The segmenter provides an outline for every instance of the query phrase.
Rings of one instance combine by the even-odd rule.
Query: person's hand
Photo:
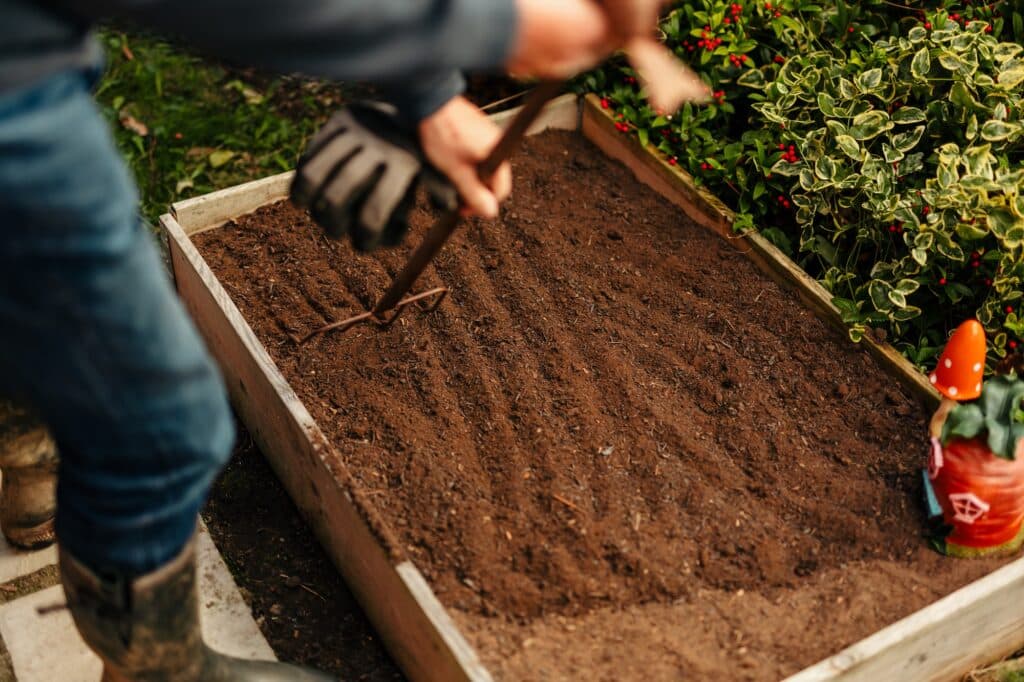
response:
[[[463,214],[491,218],[498,216],[499,206],[511,193],[512,183],[511,169],[508,163],[502,164],[492,178],[482,181],[478,174],[478,166],[496,145],[501,135],[501,130],[479,109],[463,97],[455,97],[432,115],[420,122],[418,130],[422,150],[428,161],[454,185],[462,200]]]
[[[519,22],[515,45],[506,66],[512,75],[552,79],[567,79],[595,65],[617,47],[606,11],[592,0],[516,0]]]
[[[308,208],[313,219],[324,228],[329,237],[339,239],[349,234],[356,249],[367,251],[382,245],[397,245],[408,230],[407,216],[414,202],[416,188],[430,173],[423,163],[413,130],[400,124],[395,110],[387,105],[376,103],[356,103],[336,114],[316,135],[300,161],[291,188],[291,198],[298,207]],[[437,189],[438,183],[433,183],[436,198],[444,191]]]
[[[635,37],[651,37],[657,25],[660,13],[665,4],[665,0],[598,0],[608,17],[611,29],[624,43]]]

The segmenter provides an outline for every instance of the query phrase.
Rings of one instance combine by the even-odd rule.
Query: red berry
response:
[[[992,286],[992,282],[993,283],[991,278],[986,278],[984,281],[985,286],[990,287]]]
[[[931,30],[932,28],[932,26],[931,22],[925,22],[924,24],[924,28],[928,29],[926,30]]]
[[[980,262],[976,260],[974,261],[972,261],[971,264],[972,268],[976,268],[980,267]]]
[[[677,159],[674,157],[670,157],[668,160],[669,165],[673,166],[677,165]]]
[[[608,109],[610,105],[608,100],[606,98],[602,98],[600,104],[603,109]]]
[[[728,16],[723,19],[723,23],[727,25],[731,24],[731,20]]]
[[[777,199],[779,203],[782,203],[786,201],[786,199],[783,195],[779,195]]]
[[[777,11],[773,13],[775,18],[779,18],[782,16],[781,12]]]
[[[947,280],[945,277],[941,277],[938,281],[939,284],[943,286],[944,286],[947,284]]]
[[[788,209],[792,206],[791,205],[790,201],[787,200],[783,202],[783,204],[784,208]]]
[[[774,58],[774,62],[780,64],[784,64],[785,62],[785,58],[780,55],[776,55]]]
[[[174,138],[178,140],[184,139],[182,138],[184,137],[183,134],[181,132],[177,132],[174,134]]]
[[[1015,311],[1014,310],[1013,306],[1007,305],[1005,309],[1006,314],[1011,314]]]
[[[897,227],[894,225],[890,225],[888,229],[890,233],[894,233],[897,231]]]
[[[786,149],[786,147],[784,143],[778,143],[778,149],[781,151]]]
[[[853,26],[849,26],[851,27],[848,27],[848,33],[854,33],[855,30]]]
[[[922,210],[922,213],[927,215],[928,214],[929,214],[931,210],[929,206],[924,206]]]
[[[1011,349],[1016,349],[1018,345],[1016,341],[1012,340],[1011,339],[1008,343],[1008,347]]]
[[[985,33],[991,33],[992,31],[992,27],[991,25],[987,25],[984,30]]]

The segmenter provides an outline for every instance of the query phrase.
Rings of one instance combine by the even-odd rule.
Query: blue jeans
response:
[[[137,575],[155,569],[179,553],[194,530],[196,518],[217,473],[229,456],[234,436],[233,422],[220,375],[174,292],[150,234],[138,218],[136,190],[91,97],[89,75],[75,72],[57,75],[29,88],[0,94],[0,391],[28,401],[52,430],[61,456],[58,485],[57,535],[62,547],[92,569]]]

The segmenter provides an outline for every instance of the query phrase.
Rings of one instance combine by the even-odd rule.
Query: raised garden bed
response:
[[[926,549],[915,499],[928,415],[906,393],[928,400],[929,388],[890,348],[878,343],[856,348],[821,319],[832,315],[827,296],[761,239],[728,235],[729,214],[680,175],[622,136],[598,108],[587,104],[580,124],[576,100],[562,99],[539,127],[577,130],[630,169],[614,164],[578,135],[562,131],[531,140],[517,162],[517,192],[498,223],[470,226],[443,253],[421,285],[448,284],[455,291],[430,318],[409,317],[385,334],[367,328],[296,347],[292,337],[364,306],[381,291],[407,252],[360,258],[325,240],[303,215],[280,203],[290,178],[284,175],[180,204],[164,219],[178,288],[224,367],[237,409],[406,672],[413,679],[698,677],[737,679],[954,679],[975,664],[1012,651],[1024,638],[1024,561],[951,561]],[[421,212],[417,232],[430,222]]]

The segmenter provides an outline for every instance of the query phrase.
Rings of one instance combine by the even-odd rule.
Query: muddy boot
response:
[[[56,509],[56,483],[58,460],[56,446],[45,426],[27,411],[6,400],[0,400],[0,471],[2,475],[0,486],[0,526],[4,535],[11,544],[22,549],[39,549],[54,543],[54,521]]]
[[[104,662],[103,682],[325,682],[334,678],[281,663],[242,660],[219,654],[206,646],[200,633],[195,557],[195,544],[193,539],[178,556],[156,571],[129,581],[113,576],[99,577],[61,549],[59,558],[61,577],[68,604],[79,632],[86,643]]]

